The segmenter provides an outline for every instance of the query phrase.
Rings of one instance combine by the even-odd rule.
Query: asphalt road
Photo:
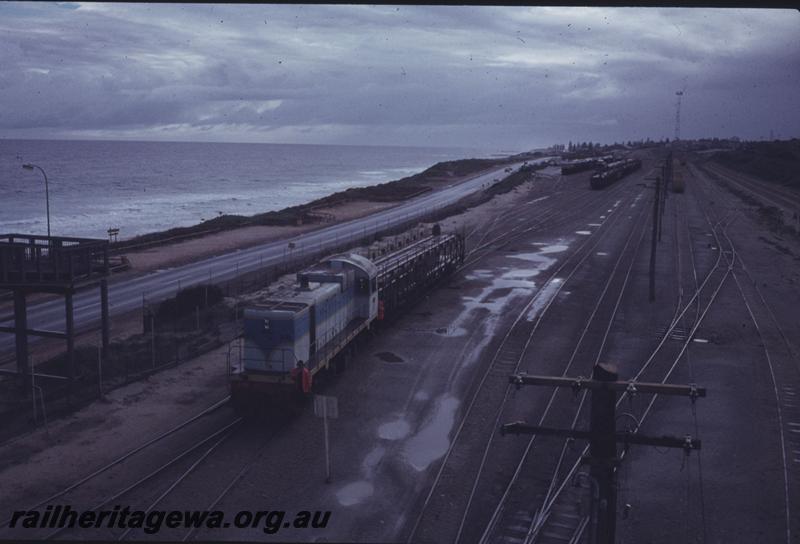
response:
[[[109,311],[111,316],[123,314],[141,306],[144,295],[150,301],[157,301],[173,295],[180,289],[210,281],[215,283],[230,280],[240,275],[283,262],[303,259],[312,253],[339,246],[349,240],[355,241],[425,216],[435,210],[451,204],[497,179],[506,177],[505,166],[460,183],[456,183],[444,189],[420,196],[393,208],[361,218],[338,224],[295,237],[228,253],[170,269],[160,270],[146,275],[109,283]],[[63,331],[66,325],[63,300],[54,300],[28,306],[28,327],[41,330]],[[99,289],[92,289],[74,296],[74,323],[77,330],[86,330],[100,321]],[[7,334],[0,337],[0,354],[14,349],[14,335]],[[516,171],[522,166],[521,162],[509,166]],[[546,157],[528,163],[533,164],[552,158]],[[4,321],[1,325],[12,326],[14,321]],[[288,250],[289,241],[294,244],[294,249]]]

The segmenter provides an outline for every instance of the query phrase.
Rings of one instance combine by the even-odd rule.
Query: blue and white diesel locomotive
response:
[[[345,355],[343,351],[354,338],[370,326],[378,315],[377,266],[361,255],[351,254],[329,258],[311,269],[298,273],[296,286],[273,299],[263,300],[244,310],[244,340],[239,367],[231,375],[231,396],[236,405],[241,406],[250,403],[261,403],[266,396],[273,400],[280,400],[293,392],[295,387],[293,371],[301,361],[311,377],[335,363],[339,363]]]
[[[330,366],[341,371],[354,348],[356,339],[376,321],[397,317],[403,307],[419,299],[422,293],[456,269],[464,260],[464,239],[462,235],[441,233],[440,227],[435,225],[431,234],[399,248],[392,243],[370,254],[374,260],[355,254],[330,257],[309,269],[298,273],[296,284],[291,288],[255,301],[244,310],[244,329],[238,364],[230,372],[231,397],[236,408],[246,410],[290,405],[285,402],[291,397],[302,398],[319,382],[313,379]]]

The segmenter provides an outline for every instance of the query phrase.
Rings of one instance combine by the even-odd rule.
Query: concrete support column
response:
[[[66,329],[67,353],[70,378],[74,381],[77,375],[74,357],[74,322],[73,293],[72,289],[68,289],[65,293],[65,313]]]
[[[100,281],[101,311],[101,327],[102,349],[102,357],[104,361],[107,359],[110,339],[109,308],[108,310],[108,284],[105,278]],[[207,288],[206,290],[206,297],[207,295]]]
[[[28,373],[28,351],[27,318],[27,309],[25,291],[22,289],[14,289],[13,293],[14,297],[15,331],[17,370],[22,377]]]

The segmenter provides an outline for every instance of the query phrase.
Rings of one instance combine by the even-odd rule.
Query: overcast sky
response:
[[[610,141],[672,137],[675,125],[676,91],[684,88],[680,135],[685,138],[738,136],[745,138],[800,137],[800,13],[792,10],[603,8],[353,6],[25,3],[0,2],[0,138],[66,138],[461,146],[518,150],[571,141]]]

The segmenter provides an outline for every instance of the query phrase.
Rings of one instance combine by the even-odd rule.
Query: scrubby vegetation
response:
[[[519,170],[508,176],[500,182],[496,183],[485,190],[484,193],[492,196],[506,193],[530,179],[533,173],[537,170],[545,168],[546,164],[540,164],[536,165],[529,165],[521,167]]]
[[[211,284],[199,285],[183,289],[174,296],[165,300],[159,304],[156,314],[157,319],[161,320],[166,319],[179,319],[189,315],[193,315],[197,308],[204,309],[215,305],[221,302],[224,297],[223,291],[219,286]]]
[[[742,144],[739,149],[716,152],[712,158],[724,166],[734,169],[764,180],[793,187],[800,190],[800,138],[786,141],[775,141],[749,142]]]

